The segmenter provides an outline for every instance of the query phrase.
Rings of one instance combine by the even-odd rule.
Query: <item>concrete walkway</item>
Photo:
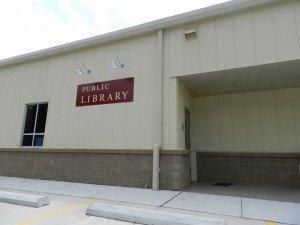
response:
[[[0,177],[0,189],[13,190],[17,190],[54,195],[97,199],[102,201],[114,202],[117,204],[128,204],[137,207],[145,207],[157,210],[163,210],[182,211],[185,213],[191,213],[202,214],[219,218],[224,219],[228,222],[235,218],[247,218],[264,221],[273,221],[288,224],[295,224],[300,225],[300,204],[297,203],[259,199],[239,197],[187,192],[169,191],[154,191],[147,189],[129,188],[87,184],[40,180],[6,177]]]
[[[278,201],[289,202],[300,203],[300,189],[284,187],[261,186],[257,185],[242,184],[238,184],[228,187],[219,187],[215,186],[210,183],[194,183],[184,190],[187,192],[197,193],[204,194],[209,194],[216,195],[231,196],[247,198],[261,199],[265,200]]]
[[[154,206],[161,206],[180,193],[175,191],[153,191],[149,189],[119,187],[100,185],[86,184],[66,182],[44,180],[28,179],[21,178],[3,177],[0,176],[0,188],[4,188],[18,190],[31,191],[44,193],[64,195],[78,197],[99,198],[97,199],[116,201],[133,203],[149,205]]]

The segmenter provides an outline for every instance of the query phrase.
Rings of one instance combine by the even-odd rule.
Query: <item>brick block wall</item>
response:
[[[139,154],[138,150],[133,152],[127,151],[124,153],[120,151],[109,153],[106,153],[110,151],[98,151],[97,153],[89,152],[82,152],[59,150],[52,151],[43,149],[34,151],[18,150],[11,151],[7,150],[0,150],[0,176],[8,176],[30,178],[64,181],[120,186],[146,188],[152,188],[152,157],[151,150],[147,151],[141,150]],[[188,155],[184,154],[161,154],[160,159],[161,172],[160,177],[160,185],[162,189],[177,190],[182,190],[189,182],[189,164]]]
[[[300,158],[300,154],[253,153],[234,153],[226,152],[228,153],[215,152],[207,153],[197,152],[197,166],[198,182],[226,182],[248,184],[279,186],[283,186],[300,188],[300,174],[299,170]]]
[[[161,189],[172,190],[183,190],[190,182],[190,162],[188,154],[184,156],[180,155],[161,155],[160,161],[161,159],[160,168],[161,166],[160,180],[160,185]]]

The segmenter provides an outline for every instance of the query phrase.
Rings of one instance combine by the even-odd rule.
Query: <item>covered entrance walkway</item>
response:
[[[242,184],[276,186],[300,188],[300,67],[300,60],[290,61],[236,69],[199,74],[181,76],[179,79],[191,97],[185,101],[190,101],[191,109],[191,153],[192,181],[208,183],[219,182],[227,182],[235,184]]]

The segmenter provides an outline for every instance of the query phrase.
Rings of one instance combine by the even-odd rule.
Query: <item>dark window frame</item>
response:
[[[23,148],[42,148],[44,145],[44,141],[46,130],[48,114],[49,104],[48,102],[39,102],[35,103],[30,103],[25,105],[25,109],[23,123],[23,127],[21,136],[20,145]],[[46,104],[47,106],[47,111],[46,115],[44,132],[42,133],[37,133],[36,130],[36,126],[38,118],[39,111],[39,107],[40,105],[44,105]],[[34,121],[34,125],[33,132],[31,133],[25,133],[25,128],[27,116],[27,111],[29,106],[33,106],[36,105],[36,111]],[[32,136],[31,145],[23,145],[23,142],[24,136]],[[34,145],[36,135],[37,136],[43,136],[43,144],[41,145]]]

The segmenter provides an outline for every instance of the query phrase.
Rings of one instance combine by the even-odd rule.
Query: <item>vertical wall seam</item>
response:
[[[261,130],[262,136],[261,134],[262,142],[262,149],[263,153],[265,150],[265,146],[264,135],[263,124],[262,119],[262,115],[261,100],[261,93],[259,90],[257,93],[259,108],[259,115]]]
[[[272,81],[270,82],[270,86],[274,86],[273,85],[276,79],[279,69],[280,66],[276,65],[275,64],[276,70],[276,71],[273,75]]]
[[[102,116],[101,120],[101,124],[102,124],[101,128],[100,139],[101,140],[100,143],[101,148],[103,148],[103,134],[102,136],[104,129],[103,123],[104,119],[104,110],[105,106],[104,104],[102,108],[101,106],[102,109],[101,118]],[[108,48],[109,47],[105,46],[105,64],[107,63],[108,59]],[[108,71],[106,65],[105,67],[104,75],[104,79],[106,78]]]
[[[205,136],[205,149],[206,147],[205,151],[208,151],[208,140],[207,135],[208,137],[207,130],[207,119],[206,104],[206,98],[204,95],[203,100],[204,105],[203,103],[204,113],[204,120]]]
[[[127,140],[127,134],[126,130],[127,132],[128,120],[128,103],[126,103],[125,118],[125,128],[124,141],[123,145],[126,149],[128,147]],[[129,52],[128,57],[128,74],[130,74],[130,70],[131,60],[130,62],[131,56],[131,40],[129,40],[128,43]],[[131,74],[130,76],[132,76]]]
[[[185,57],[186,48],[184,46],[184,38],[181,38],[182,42],[181,40],[182,46],[182,61],[181,59],[182,63],[182,69],[181,74],[185,74],[186,73],[185,64],[186,60],[185,62],[185,58],[184,55]],[[181,26],[180,28],[181,30],[180,37],[184,37],[184,26]]]
[[[282,146],[280,134],[279,130],[278,113],[278,103],[276,97],[275,90],[272,90],[273,100],[274,98],[275,110],[276,120],[277,130],[276,128],[279,142],[279,151],[282,152]]]
[[[163,73],[164,79],[166,79],[168,81],[163,84],[167,86],[166,87],[167,93],[165,97],[167,101],[166,102],[167,105],[166,112],[164,112],[166,117],[165,118],[163,126],[164,132],[167,132],[166,135],[164,142],[167,149],[171,148],[170,147],[170,84],[169,67],[170,63],[169,50],[169,29],[166,34],[166,31],[164,36],[167,40],[164,44],[164,45],[166,48],[164,52],[164,53],[166,57],[167,64],[165,66],[165,63],[163,69],[164,67]]]
[[[297,135],[298,137],[297,133],[296,120],[295,107],[293,99],[293,94],[292,96],[291,91],[293,91],[297,89],[295,89],[289,90],[289,96],[291,107],[292,112],[293,116],[294,128],[296,143],[297,147],[296,145],[296,152],[299,147],[299,141]]]
[[[229,106],[228,104],[230,116],[230,120],[231,136],[231,148],[233,152],[234,150],[234,139],[233,134],[234,136],[233,131],[233,122],[232,117],[231,102],[231,94],[228,95],[229,101]]]
[[[245,124],[246,128],[245,126],[246,134],[246,139],[247,147],[247,151],[249,151],[249,139],[248,124],[247,116],[246,103],[245,97],[245,93],[246,92],[242,93],[243,97],[243,101],[244,113]]]
[[[255,37],[254,21],[253,18],[253,9],[251,9],[251,17],[252,31],[252,35],[254,47],[254,60],[255,60],[254,64],[257,65],[258,61],[257,60],[257,49]]]
[[[201,43],[200,39],[202,38],[199,38],[200,29],[201,25],[199,24],[197,24],[196,27],[197,36],[198,38],[197,37],[198,43],[198,61],[199,59],[198,64],[198,71],[202,72],[200,71],[202,71],[201,55]]]
[[[217,68],[219,71],[219,56],[218,51],[219,53],[218,48],[218,42],[217,27],[217,19],[214,19],[215,36],[216,47],[215,51],[216,49],[216,56]]]
[[[163,30],[159,30],[157,33],[156,40],[156,47],[155,49],[156,51],[154,55],[155,69],[156,69],[155,74],[155,82],[154,89],[155,97],[154,101],[155,105],[154,110],[155,119],[155,123],[153,129],[153,135],[155,142],[154,144],[160,144],[160,148],[162,148],[163,142],[163,89],[163,38]]]
[[[236,150],[234,134],[233,122],[233,118],[232,113],[233,113],[232,106],[232,94],[229,94],[229,101],[230,105],[229,103],[230,108],[231,122],[232,138],[233,150],[232,148],[233,152]]]
[[[275,22],[274,11],[274,6],[272,3],[271,7],[272,15],[273,26],[273,30],[275,41],[276,58],[277,61],[279,61],[279,56],[277,38],[275,26]]]
[[[218,151],[224,151],[219,148],[221,148],[220,139],[220,125],[219,110],[219,96],[216,96],[217,102],[217,121],[218,125],[217,129],[218,127],[218,133],[217,131],[218,137]]]
[[[106,61],[107,63],[107,47],[104,47],[105,51],[104,53],[105,57],[105,62],[104,73],[104,77],[106,76],[107,70]],[[100,139],[99,137],[100,143],[100,147],[103,147],[102,135],[103,133],[103,126],[101,126],[100,133]],[[103,125],[103,119],[104,115],[103,117],[104,111],[102,106],[101,108],[101,125]]]
[[[153,123],[154,121],[152,133],[153,135],[153,145],[157,144],[156,143],[156,138],[157,116],[157,107],[158,95],[157,91],[158,83],[157,85],[158,79],[158,65],[157,61],[158,47],[158,32],[157,35],[155,37],[155,42],[153,58],[154,64],[154,77],[153,94],[154,92],[153,99]]]
[[[298,37],[298,41],[299,51],[300,49],[300,32],[299,27],[300,25],[297,19],[296,12],[295,2],[294,0],[292,4],[293,4],[294,15],[296,26]]]
[[[221,150],[221,140],[220,136],[221,137],[220,122],[220,112],[219,108],[221,107],[219,107],[220,103],[220,95],[216,95],[217,101],[217,107],[218,105],[217,111],[218,127],[218,136],[219,140],[218,145],[218,151],[224,151],[223,150],[223,149]]]
[[[185,55],[181,54],[180,58],[181,57],[180,63],[181,61],[181,69],[180,73],[183,74],[184,72],[184,62],[183,64],[184,60],[184,56]],[[180,45],[182,49],[182,53],[183,53],[184,49],[183,44],[184,44],[184,40],[183,35],[184,37],[183,32],[183,26],[180,28],[182,29],[181,36],[181,40]]]
[[[78,118],[76,118],[78,122],[76,125],[76,129],[77,127],[76,132],[77,130],[76,135],[76,142],[75,140],[76,146],[79,146],[79,139],[81,127],[80,128],[81,124],[80,126],[81,117],[80,112],[75,116]],[[75,56],[77,57],[75,57],[78,62],[78,55]],[[62,109],[60,109],[60,115],[61,113],[62,115]],[[59,118],[63,118],[63,116],[61,115],[60,116]],[[63,102],[60,104],[63,105],[64,105]],[[65,72],[64,69],[63,72]],[[62,98],[60,100],[62,101]],[[70,62],[70,57],[69,60]]]
[[[232,19],[232,25],[233,33],[233,37],[234,41],[233,39],[234,49],[234,67],[237,67],[237,55],[236,40],[236,33],[235,24],[234,15],[233,13],[231,17]]]
[[[263,75],[264,69],[261,69],[260,72],[260,76],[258,84],[257,84],[259,88],[259,90],[263,89],[263,84],[262,79],[263,81]],[[250,75],[250,72],[249,73]]]
[[[96,54],[94,49],[90,51],[89,52],[89,57],[91,60],[91,64],[93,64],[89,66],[90,68],[95,67],[95,54]],[[91,114],[92,114],[92,110],[94,110],[93,107],[91,107],[88,112],[88,123],[90,127],[93,126],[92,130],[93,128],[94,130],[94,125],[92,125],[96,122],[93,122]],[[93,139],[95,137],[88,136],[88,145],[90,148],[94,148],[95,147],[95,143]],[[91,75],[89,82],[93,82],[95,81],[91,78],[94,78],[91,76],[95,75],[94,71],[92,71],[90,75]]]
[[[140,148],[140,141],[141,137],[140,133],[141,129],[141,105],[142,93],[141,88],[142,90],[142,75],[143,61],[144,41],[144,36],[143,36],[141,37],[140,38],[141,45],[140,50],[141,48],[140,55],[140,69],[139,73],[140,77],[139,82],[140,82],[139,85],[140,89],[139,87],[139,102],[140,100],[139,107],[139,118],[138,135],[138,145]]]

